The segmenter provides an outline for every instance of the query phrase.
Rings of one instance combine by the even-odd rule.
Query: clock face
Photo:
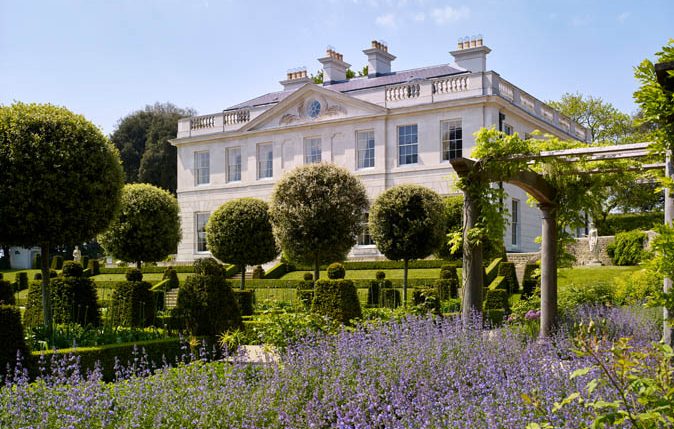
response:
[[[317,100],[312,100],[309,104],[307,108],[307,115],[312,118],[316,118],[320,115],[321,107],[321,103]]]

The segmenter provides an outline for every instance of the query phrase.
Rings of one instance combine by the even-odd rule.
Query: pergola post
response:
[[[483,265],[482,245],[474,243],[469,240],[467,235],[469,230],[476,226],[479,215],[478,200],[468,192],[464,192],[464,214],[463,237],[463,272],[462,270],[463,290],[462,318],[464,326],[472,323],[475,313],[481,313],[482,309]]]
[[[541,256],[541,305],[540,328],[540,338],[544,339],[550,337],[555,327],[557,320],[557,268],[556,264],[557,254],[557,237],[556,206],[552,204],[540,204],[539,206],[542,213],[542,233]]]
[[[670,323],[673,316],[666,306],[663,306],[663,336],[662,341],[670,346],[674,346],[674,342],[673,329]],[[665,216],[664,223],[671,226],[674,216],[674,201],[668,186],[665,189]],[[674,172],[674,167],[672,163],[672,157],[671,152],[668,151],[665,166],[665,174],[667,178],[673,178]],[[667,277],[664,279],[663,292],[668,294],[672,289],[672,279]]]

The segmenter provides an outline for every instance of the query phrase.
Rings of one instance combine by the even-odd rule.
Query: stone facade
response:
[[[567,250],[570,253],[576,258],[574,265],[580,266],[585,265],[589,265],[596,257],[590,252],[587,236],[582,238],[576,238],[574,242],[568,245]],[[597,243],[597,251],[596,259],[603,265],[614,265],[607,253],[607,246],[615,240],[615,236],[599,236]]]

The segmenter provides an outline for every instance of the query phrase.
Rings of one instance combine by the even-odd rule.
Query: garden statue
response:
[[[78,246],[76,245],[72,255],[73,255],[73,260],[76,262],[80,262],[81,260],[81,252]]]
[[[591,258],[587,265],[602,265],[598,258],[598,254],[599,250],[598,245],[598,231],[593,222],[589,231],[588,238],[588,242]]]

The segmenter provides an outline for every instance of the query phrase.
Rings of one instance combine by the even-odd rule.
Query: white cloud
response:
[[[415,22],[424,22],[426,17],[426,16],[424,12],[420,12],[415,15],[413,19],[414,19]]]
[[[583,16],[574,16],[571,21],[571,26],[576,27],[581,27],[589,25],[591,21],[591,18],[587,15]]]
[[[617,21],[622,24],[623,23],[631,16],[630,12],[623,12],[617,17]]]
[[[377,17],[375,21],[376,25],[377,25],[381,27],[392,28],[396,28],[397,26],[396,18],[395,14],[391,13],[383,15]]]
[[[431,11],[431,15],[434,21],[439,25],[443,25],[449,22],[453,22],[468,18],[470,15],[470,10],[467,6],[462,6],[458,8],[454,8],[450,6],[445,6],[447,7],[434,9]]]

